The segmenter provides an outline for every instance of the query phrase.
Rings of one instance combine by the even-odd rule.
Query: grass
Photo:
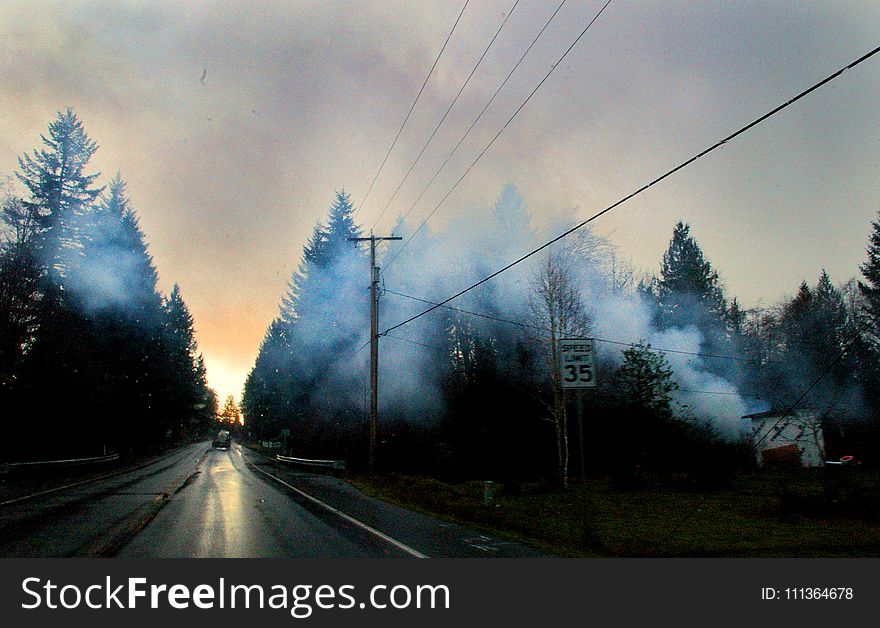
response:
[[[448,484],[427,477],[392,475],[354,478],[353,483],[367,494],[454,522],[490,531],[504,538],[526,542],[562,556],[847,557],[880,557],[880,471],[855,469],[826,482],[820,470],[803,470],[745,473],[736,478],[730,488],[713,491],[694,490],[683,475],[652,476],[643,490],[611,491],[606,478],[594,478],[563,491],[531,483],[513,495],[499,490],[492,505],[483,506],[483,482]]]

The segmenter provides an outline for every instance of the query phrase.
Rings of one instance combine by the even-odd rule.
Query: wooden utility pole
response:
[[[369,432],[369,454],[368,469],[370,474],[374,472],[376,456],[377,442],[378,408],[378,322],[379,276],[380,270],[376,263],[376,242],[386,240],[399,240],[403,238],[397,236],[377,237],[371,232],[370,237],[356,238],[347,238],[350,242],[370,241],[370,263],[371,273],[370,296],[370,382],[371,390]]]

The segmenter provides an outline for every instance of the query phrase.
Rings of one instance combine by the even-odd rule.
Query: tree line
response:
[[[793,296],[768,307],[745,309],[725,292],[719,273],[705,256],[687,223],[677,222],[657,274],[639,277],[631,265],[621,261],[608,241],[586,229],[550,249],[534,268],[517,270],[413,324],[413,333],[381,337],[381,397],[379,466],[384,469],[430,473],[446,478],[521,479],[542,477],[564,485],[582,463],[590,471],[608,472],[622,484],[634,481],[643,470],[686,470],[698,482],[722,482],[730,470],[755,463],[745,413],[770,410],[783,414],[796,404],[819,415],[826,428],[827,457],[853,454],[868,462],[880,460],[880,377],[880,221],[874,223],[860,278],[836,285],[824,270],[813,285],[803,281]],[[270,323],[242,395],[245,429],[253,439],[272,440],[288,428],[294,456],[346,458],[356,468],[366,457],[365,351],[357,351],[368,339],[368,264],[365,251],[349,238],[362,236],[348,194],[338,192],[325,220],[316,225],[275,319]],[[392,242],[384,255],[388,288],[382,297],[383,320],[400,321],[460,287],[507,262],[540,237],[514,187],[506,187],[493,208],[475,209],[440,237],[425,232],[408,247]],[[598,337],[600,385],[584,399],[585,456],[581,462],[573,398],[559,387],[556,346],[563,337]],[[394,232],[404,236],[408,227],[399,220]],[[464,248],[450,254],[456,239],[465,241]],[[404,301],[407,294],[425,302]]]
[[[18,460],[60,455],[70,457],[96,455],[109,451],[123,452],[202,438],[215,421],[217,400],[207,383],[205,366],[194,339],[193,318],[176,283],[167,296],[158,289],[158,274],[123,179],[119,173],[103,186],[98,185],[99,173],[90,172],[88,163],[98,148],[72,110],[57,113],[37,149],[21,155],[15,179],[6,182],[3,189],[0,252],[0,404],[5,416],[5,431],[12,436],[12,456]]]

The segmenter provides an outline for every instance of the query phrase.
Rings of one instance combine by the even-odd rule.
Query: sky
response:
[[[384,236],[407,209],[558,5],[557,0],[496,0],[470,0],[369,197],[366,192],[465,1],[276,1],[0,0],[0,177],[15,173],[18,156],[35,148],[56,112],[71,106],[100,147],[91,162],[103,183],[120,170],[158,268],[163,292],[177,282],[192,311],[210,382],[220,396],[238,395],[305,243],[341,188],[350,193],[364,227],[370,229],[506,15],[512,14],[424,155],[374,229]],[[516,185],[536,223],[588,217],[880,45],[880,9],[875,1],[613,1],[428,222],[437,237],[457,210],[491,204],[508,181]],[[856,277],[880,199],[880,59],[879,54],[754,129],[596,221],[593,226],[641,270],[656,273],[676,220],[686,220],[729,294],[749,307],[770,305],[793,293],[803,279],[813,285],[824,267],[838,283]],[[591,0],[568,0],[410,217],[416,225],[430,212],[605,3]]]

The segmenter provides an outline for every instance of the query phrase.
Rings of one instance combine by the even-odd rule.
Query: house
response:
[[[752,441],[759,466],[764,467],[821,467],[825,459],[825,442],[821,413],[807,408],[790,412],[774,410],[742,416],[751,422]]]

